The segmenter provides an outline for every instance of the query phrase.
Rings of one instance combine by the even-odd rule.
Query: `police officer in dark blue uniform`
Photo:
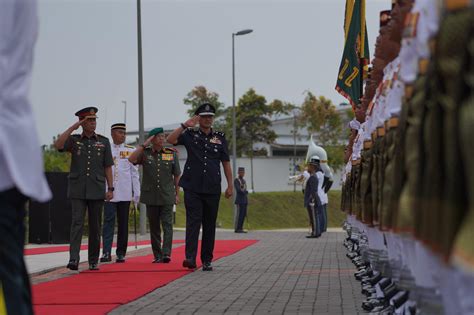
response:
[[[186,258],[183,262],[183,268],[196,269],[196,261],[199,233],[202,223],[202,236],[201,259],[203,266],[203,271],[211,271],[215,236],[216,222],[221,191],[221,173],[220,164],[222,163],[227,183],[227,188],[224,196],[229,199],[233,194],[233,183],[227,143],[224,133],[212,130],[212,125],[215,113],[215,107],[208,103],[204,103],[195,111],[195,115],[184,123],[170,134],[167,139],[169,143],[176,145],[184,145],[188,155],[179,184],[184,190],[184,202],[186,210],[186,243],[185,250]],[[198,123],[200,128],[194,128]]]

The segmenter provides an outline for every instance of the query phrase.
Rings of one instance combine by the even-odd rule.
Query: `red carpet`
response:
[[[33,296],[34,310],[37,315],[56,314],[104,314],[119,306],[130,302],[191,272],[181,266],[184,256],[184,245],[173,250],[171,264],[152,264],[152,255],[131,258],[124,264],[104,264],[100,266],[101,270],[95,272],[85,271],[73,276],[33,286]],[[219,240],[215,242],[214,260],[233,254],[257,242],[253,240]]]
[[[24,251],[24,255],[36,255],[52,253],[61,252],[65,252],[69,251],[69,245],[63,245],[59,246],[52,246],[33,248],[25,249]],[[150,244],[150,240],[145,240],[143,241],[139,241],[138,240],[137,245],[148,245]],[[184,243],[184,240],[177,240],[172,242],[174,244]],[[88,249],[88,245],[81,245],[81,250],[86,250]],[[129,241],[128,246],[134,246],[136,242],[130,242]],[[116,243],[113,243],[112,247],[116,247]]]

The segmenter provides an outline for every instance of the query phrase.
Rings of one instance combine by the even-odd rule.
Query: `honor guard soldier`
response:
[[[87,107],[75,113],[79,120],[59,136],[55,143],[55,147],[61,152],[66,151],[71,153],[71,164],[68,185],[68,196],[71,200],[72,214],[70,241],[70,258],[67,268],[78,271],[79,256],[86,210],[88,211],[89,238],[88,245],[89,270],[98,270],[98,264],[100,249],[100,220],[104,199],[108,201],[112,199],[114,189],[112,171],[113,161],[109,139],[95,133],[98,108],[94,107]],[[70,134],[82,125],[83,134]],[[106,180],[108,187],[106,192]]]
[[[111,126],[111,134],[113,142],[111,146],[114,165],[112,170],[114,193],[114,198],[109,201],[105,202],[104,208],[103,237],[103,255],[100,260],[102,262],[111,262],[111,254],[115,225],[115,218],[117,217],[118,228],[117,235],[116,262],[121,263],[125,262],[125,258],[128,242],[128,227],[130,203],[133,199],[136,207],[138,203],[140,195],[140,187],[138,167],[129,162],[128,158],[136,148],[125,144],[126,134],[126,125],[123,123],[116,123]]]
[[[234,185],[236,192],[235,204],[237,205],[238,211],[238,219],[235,231],[235,233],[247,233],[243,229],[244,220],[247,214],[248,196],[248,192],[246,182],[244,178],[245,173],[245,169],[242,167],[238,167],[238,177],[234,181]]]
[[[171,254],[173,235],[173,206],[179,202],[179,180],[181,172],[178,157],[175,149],[164,147],[165,136],[162,128],[155,128],[149,132],[148,139],[131,154],[129,161],[134,164],[141,164],[143,168],[143,173],[141,199],[140,201],[146,205],[146,211],[150,226],[150,232],[152,248],[154,256],[153,263],[169,263],[171,260]],[[163,229],[163,247],[161,247],[161,225]]]
[[[307,208],[309,216],[312,231],[310,235],[307,236],[307,238],[317,238],[321,236],[321,215],[319,214],[321,207],[321,202],[318,193],[318,179],[316,173],[319,167],[320,161],[319,157],[313,155],[308,163],[308,171],[310,175],[307,181],[305,190],[304,201],[304,206]]]
[[[27,198],[40,202],[47,202],[51,197],[51,192],[45,177],[42,156],[33,112],[28,97],[32,68],[32,63],[37,35],[37,6],[35,0],[26,0],[22,1],[0,1],[0,107],[1,111],[0,120],[0,256],[0,314],[19,315],[33,315],[30,282],[24,259],[25,229],[24,222]]]
[[[179,183],[184,190],[184,200],[186,211],[186,258],[183,262],[183,266],[192,269],[196,268],[196,260],[199,234],[201,223],[203,232],[202,237],[201,260],[203,264],[203,271],[211,271],[215,238],[216,222],[221,191],[221,175],[220,164],[222,163],[228,186],[225,192],[225,197],[230,198],[233,193],[232,171],[230,166],[227,142],[224,134],[213,130],[212,125],[215,112],[215,107],[208,103],[204,103],[195,110],[195,115],[171,133],[166,141],[175,145],[184,145],[188,153],[183,175]],[[192,128],[199,124],[199,128]]]

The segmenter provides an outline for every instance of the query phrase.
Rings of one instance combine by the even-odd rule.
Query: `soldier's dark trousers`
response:
[[[130,201],[122,201],[118,202],[105,202],[104,207],[104,218],[102,234],[103,240],[103,253],[111,254],[112,245],[113,241],[115,226],[115,219],[117,216],[117,223],[118,227],[117,234],[117,243],[116,254],[124,256],[126,255],[128,240],[128,227],[129,215]]]
[[[25,231],[24,222],[26,198],[14,188],[9,190],[0,192],[0,302],[4,300],[7,314],[33,314],[31,303],[31,296],[30,285],[27,271],[25,265],[23,255]],[[0,313],[5,310],[0,309]]]
[[[327,230],[327,204],[325,204],[321,206],[321,225],[321,232],[326,232]]]
[[[150,231],[152,250],[155,258],[162,258],[164,255],[171,256],[171,252],[173,236],[173,204],[169,205],[163,205],[157,206],[147,205],[147,211],[146,211],[149,222],[150,227]],[[161,247],[161,226],[163,229],[163,247]]]
[[[196,193],[189,190],[184,190],[184,200],[186,211],[186,259],[195,261],[197,254],[198,241],[200,228],[202,223],[202,228],[201,261],[204,262],[211,262],[213,258],[213,253],[215,237],[216,224],[219,202],[221,195],[219,194],[206,194]]]
[[[74,260],[79,261],[80,259],[79,255],[83,232],[84,222],[86,211],[87,209],[88,217],[89,232],[88,241],[88,258],[89,264],[98,263],[100,248],[100,223],[101,213],[104,202],[103,200],[71,199],[72,213],[72,217],[70,239],[70,260]]]
[[[311,235],[316,236],[320,236],[321,234],[321,215],[319,215],[319,211],[321,207],[311,206],[307,206],[307,209],[310,221],[311,227],[311,231],[312,229]]]
[[[236,205],[238,208],[238,221],[236,231],[240,231],[243,230],[244,221],[247,214],[247,204],[238,204]]]

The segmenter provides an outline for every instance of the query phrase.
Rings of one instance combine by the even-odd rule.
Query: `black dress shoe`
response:
[[[380,287],[381,290],[383,290],[392,284],[392,282],[390,278],[382,278],[378,283]]]
[[[306,238],[318,238],[322,235],[307,235]]]
[[[116,263],[124,263],[125,261],[125,256],[123,255],[117,255],[116,259]]]
[[[93,263],[89,264],[89,270],[90,270],[94,271],[99,270],[98,265],[97,263]]]
[[[393,283],[387,287],[383,290],[384,296],[384,298],[388,301],[397,294],[400,290],[398,289],[394,283]]]
[[[241,230],[236,230],[233,232],[238,233],[247,233],[247,231]]]
[[[110,262],[112,261],[110,253],[104,253],[102,257],[100,258],[100,262]]]
[[[171,260],[170,256],[168,255],[164,255],[163,258],[163,263],[169,263]]]
[[[78,261],[74,260],[70,260],[67,265],[67,268],[71,270],[78,270],[78,263],[79,265]]]
[[[197,266],[196,265],[195,261],[193,261],[189,259],[185,259],[183,262],[183,267],[190,269],[196,269]]]
[[[155,258],[152,262],[153,263],[162,263],[162,258],[156,257]]]
[[[405,303],[408,299],[409,293],[406,291],[400,291],[394,296],[393,297],[391,301],[391,304],[393,304],[394,308],[397,309]]]
[[[362,303],[362,308],[367,311],[371,311],[375,309],[376,308],[383,308],[387,306],[387,303],[382,299],[369,299],[371,300],[367,300]]]
[[[204,262],[202,268],[203,271],[212,271],[213,269],[211,262]]]

